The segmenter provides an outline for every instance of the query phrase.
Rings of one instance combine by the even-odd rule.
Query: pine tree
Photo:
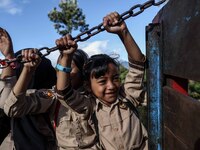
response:
[[[54,27],[60,35],[65,35],[65,34],[69,33],[71,34],[73,30],[79,30],[82,32],[88,29],[89,24],[86,24],[85,20],[85,16],[82,11],[83,10],[79,8],[77,4],[77,0],[61,0],[61,1],[59,4],[60,11],[55,7],[54,6],[53,10],[48,13],[48,16],[51,21],[54,22]]]

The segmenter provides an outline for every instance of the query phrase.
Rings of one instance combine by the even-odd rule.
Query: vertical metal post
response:
[[[146,44],[147,66],[147,88],[148,108],[148,123],[149,143],[149,149],[152,150],[162,150],[163,145],[162,144],[162,63],[161,38],[160,32],[161,25],[159,24],[148,24],[150,25],[146,27],[146,38],[147,46]]]

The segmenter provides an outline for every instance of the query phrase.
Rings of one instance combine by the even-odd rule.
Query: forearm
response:
[[[87,118],[86,116],[91,115],[95,104],[95,100],[94,97],[89,96],[84,94],[77,90],[74,90],[70,84],[69,86],[62,90],[58,90],[56,91],[58,100],[60,101],[63,106],[69,108],[69,107],[74,111],[80,114],[82,114]]]
[[[70,73],[68,73],[61,71],[57,70],[57,88],[58,90],[62,90],[66,88],[70,83]],[[69,67],[69,68],[71,67],[71,63],[72,59],[66,56],[64,56],[60,55],[58,60],[58,64],[59,64],[64,67]]]
[[[137,44],[130,33],[128,29],[127,28],[125,29],[120,33],[118,35],[125,47],[127,51],[128,55],[128,57],[135,61],[138,61],[143,62],[144,60],[144,56],[141,51]]]
[[[26,93],[21,94],[16,96],[12,90],[5,102],[4,108],[4,112],[10,117],[21,117],[25,115],[32,114],[38,114],[47,112],[52,108],[50,107],[54,107],[55,97],[55,96],[52,90],[44,89],[38,90],[30,89],[32,90],[27,90]]]
[[[19,95],[23,93],[25,93],[28,88],[28,86],[32,78],[32,74],[33,74],[35,70],[33,70],[27,67],[24,67],[20,75],[20,76],[17,81],[13,89],[13,93],[14,91],[15,95]]]

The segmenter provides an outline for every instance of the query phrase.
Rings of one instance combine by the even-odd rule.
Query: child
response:
[[[57,91],[58,97],[63,105],[67,105],[80,114],[85,115],[89,118],[95,113],[98,121],[98,129],[100,142],[103,149],[110,150],[114,150],[118,149],[123,150],[137,149],[144,150],[148,150],[147,134],[146,130],[137,116],[134,109],[143,101],[142,94],[143,96],[143,84],[144,66],[145,58],[132,37],[124,21],[119,23],[120,15],[116,11],[104,17],[103,22],[104,27],[107,31],[118,35],[127,50],[129,62],[129,71],[126,77],[124,85],[120,85],[119,74],[119,68],[117,62],[106,54],[95,55],[90,58],[84,69],[87,85],[88,83],[88,89],[94,96],[89,95],[85,96],[81,95],[72,89],[71,86],[69,72],[64,72],[60,71],[58,74],[57,85]],[[76,51],[76,47],[73,47],[75,43],[69,35],[63,38],[63,42],[59,44],[63,46],[72,47],[71,51],[63,51],[60,58],[59,62],[61,66],[66,69],[70,68],[71,59],[73,56],[74,51]]]
[[[5,115],[3,111],[3,107],[5,102],[5,100],[8,96],[12,88],[15,83],[16,79],[16,77],[14,77],[15,73],[15,72],[11,67],[7,67],[7,68],[2,69],[0,80],[0,114],[0,149],[12,149],[13,147],[13,142],[11,142],[9,137],[7,138],[6,138],[7,136],[10,132],[10,118]],[[2,28],[0,28],[0,50],[3,55],[4,55],[5,59],[13,59],[14,57],[13,47],[12,42],[10,36],[7,31]]]
[[[97,134],[95,129],[94,122],[91,121],[86,118],[82,115],[78,115],[78,114],[68,107],[65,107],[62,105],[57,105],[56,108],[55,118],[56,132],[58,143],[59,149],[62,150],[88,149],[89,150],[98,150],[99,146]],[[84,94],[85,89],[83,87],[83,73],[82,75],[84,65],[87,61],[88,57],[86,53],[82,50],[79,49],[74,53],[71,64],[71,69],[70,78],[73,89],[82,94]],[[57,43],[59,47],[59,42],[62,41],[62,38],[57,40]],[[57,67],[57,71],[60,72],[59,70],[63,68],[61,68]],[[56,103],[60,104],[59,101]]]
[[[58,149],[63,150],[83,149],[98,150],[98,140],[95,132],[94,124],[93,122],[88,122],[88,119],[78,115],[70,109],[62,106],[58,102],[54,94],[53,90],[44,89],[36,90],[35,89],[27,90],[28,86],[35,71],[40,62],[40,58],[38,55],[36,50],[32,49],[27,49],[29,50],[22,51],[23,60],[29,60],[29,63],[25,63],[19,78],[16,83],[7,100],[4,106],[4,110],[9,116],[16,117],[22,117],[29,114],[37,116],[42,113],[49,113],[49,117],[54,118],[56,123],[56,135],[58,143]],[[87,55],[81,50],[77,50],[74,55],[73,60],[71,64],[72,68],[71,74],[70,76],[72,80],[72,85],[74,89],[81,93],[82,79],[81,81],[82,72],[82,68],[84,63],[87,59]],[[60,66],[55,67],[59,70]]]
[[[37,115],[27,115],[20,118],[11,118],[7,117],[7,122],[4,122],[5,127],[9,127],[11,124],[11,128],[8,131],[1,127],[0,135],[7,136],[1,145],[0,149],[7,149],[11,150],[16,149],[16,150],[29,149],[29,150],[34,149],[53,149],[51,150],[57,149],[56,138],[54,133],[54,129],[51,127],[51,123],[47,115],[44,113]],[[0,84],[1,92],[1,108],[4,108],[6,101],[6,99],[10,93],[16,81],[16,76],[18,79],[19,75],[16,75],[16,71],[20,72],[20,68],[15,68],[16,63],[11,63],[12,67],[10,66],[2,70],[1,80]],[[2,53],[5,57],[5,59],[12,59],[15,57],[12,45],[12,41],[9,35],[5,30],[1,28],[0,31],[0,48]],[[47,63],[48,59],[44,58],[41,64],[38,68],[40,69],[36,71],[40,73],[41,67],[45,66],[49,73],[53,73],[47,76],[43,79],[43,83],[36,87],[40,89],[47,87],[45,86],[51,87],[55,85],[56,77],[56,72],[51,72],[56,70],[50,65],[52,64]],[[47,77],[51,80],[50,84],[45,82]],[[34,79],[36,80],[42,77],[38,78],[37,74],[35,74]],[[29,87],[33,85],[34,87],[36,82],[32,82],[32,83]],[[8,134],[3,134],[6,130]],[[55,84],[51,85],[53,81]],[[40,123],[37,122],[40,121]]]
[[[57,149],[57,144],[56,139],[55,132],[52,126],[51,119],[49,115],[51,111],[45,111],[41,113],[37,114],[24,114],[21,112],[25,112],[29,110],[27,109],[26,109],[22,111],[20,108],[15,110],[22,113],[18,116],[20,117],[14,116],[12,118],[12,128],[13,138],[16,150],[17,149],[53,149]],[[44,89],[50,89],[55,85],[56,79],[56,72],[49,59],[42,57],[41,61],[35,71],[32,73],[30,81],[26,80],[26,83],[28,83],[27,89],[35,89],[39,90]],[[20,63],[16,69],[15,68],[17,80],[19,78],[22,71],[25,65]],[[22,53],[22,50],[21,50],[17,52],[14,54],[17,56]],[[31,108],[31,103],[29,103],[29,108]],[[46,107],[51,106],[51,101],[48,106]],[[22,104],[24,103],[19,103],[18,105]]]

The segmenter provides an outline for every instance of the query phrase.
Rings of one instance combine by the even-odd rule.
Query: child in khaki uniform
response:
[[[119,76],[119,67],[117,62],[112,58],[105,54],[95,55],[90,58],[84,68],[85,75],[88,86],[88,91],[92,93],[92,95],[83,96],[73,90],[71,86],[69,72],[65,72],[61,70],[58,72],[57,87],[57,91],[58,97],[63,105],[70,107],[78,113],[90,119],[93,114],[95,114],[98,121],[98,127],[99,137],[102,149],[111,150],[148,150],[147,132],[137,116],[133,108],[137,107],[141,103],[143,102],[143,81],[145,57],[141,52],[128,30],[124,20],[120,23],[118,22],[119,18],[119,13],[115,12],[104,17],[103,22],[104,27],[108,32],[116,34],[119,36],[127,51],[129,62],[129,71],[126,77],[125,82],[122,86],[120,83]],[[67,47],[71,49],[63,51],[59,59],[59,63],[64,69],[69,69],[73,55],[77,48],[76,41],[75,43],[69,34],[58,41],[58,45]]]
[[[16,79],[16,77],[14,77],[15,72],[11,67],[7,67],[7,68],[2,69],[0,80],[0,100],[1,118],[0,137],[1,140],[0,145],[0,149],[5,150],[12,150],[14,146],[14,144],[10,139],[10,118],[9,118],[3,114],[3,109],[5,101],[5,100],[8,96],[11,90],[15,83]],[[14,55],[12,42],[10,37],[6,30],[0,27],[0,50],[3,55],[4,55],[5,59],[10,59],[14,58]],[[6,121],[5,119],[2,119],[6,117]]]
[[[48,120],[51,126],[51,122],[47,118],[45,115],[41,114],[39,115],[35,115],[31,116],[31,115],[24,116],[21,118],[9,118],[9,123],[5,126],[9,126],[11,123],[11,134],[9,129],[9,131],[5,136],[7,135],[6,139],[3,142],[0,147],[0,149],[6,150],[10,150],[17,149],[15,150],[30,149],[28,150],[37,149],[43,149],[56,150],[57,148],[56,142],[56,138],[52,127],[48,126],[47,121]],[[0,100],[1,104],[1,108],[4,108],[6,101],[6,99],[10,93],[16,81],[16,69],[14,69],[15,64],[11,63],[10,65],[2,70],[2,73],[0,83],[1,95]],[[1,53],[6,57],[4,58],[8,60],[14,58],[14,53],[11,39],[8,33],[4,29],[0,28],[0,47]],[[40,87],[44,85],[45,83],[40,85]],[[23,136],[22,138],[22,135],[26,135],[25,137]],[[27,126],[31,124],[32,122],[31,126]],[[36,121],[40,121],[39,123]],[[36,137],[38,138],[34,138],[34,136]],[[3,130],[2,127],[1,130]]]
[[[36,49],[29,49],[22,52],[23,60],[29,60],[29,63],[25,63],[19,78],[16,83],[5,102],[4,106],[4,110],[8,116],[13,117],[22,117],[26,115],[30,115],[36,116],[42,113],[48,113],[52,120],[55,119],[56,124],[56,134],[58,145],[58,149],[63,150],[87,149],[94,150],[98,150],[98,138],[95,133],[96,131],[94,126],[94,122],[88,120],[88,118],[85,118],[79,115],[70,109],[61,105],[57,105],[60,103],[56,99],[53,89],[42,89],[38,90],[34,89],[27,90],[28,86],[37,67],[40,63],[41,59],[38,55]],[[72,67],[71,78],[73,82],[73,88],[77,90],[78,92],[82,93],[82,80],[80,80],[81,77],[82,67],[88,56],[81,50],[77,50],[73,57],[73,61],[71,65]],[[40,125],[41,129],[45,128],[41,126],[43,122],[39,121],[37,125]]]

